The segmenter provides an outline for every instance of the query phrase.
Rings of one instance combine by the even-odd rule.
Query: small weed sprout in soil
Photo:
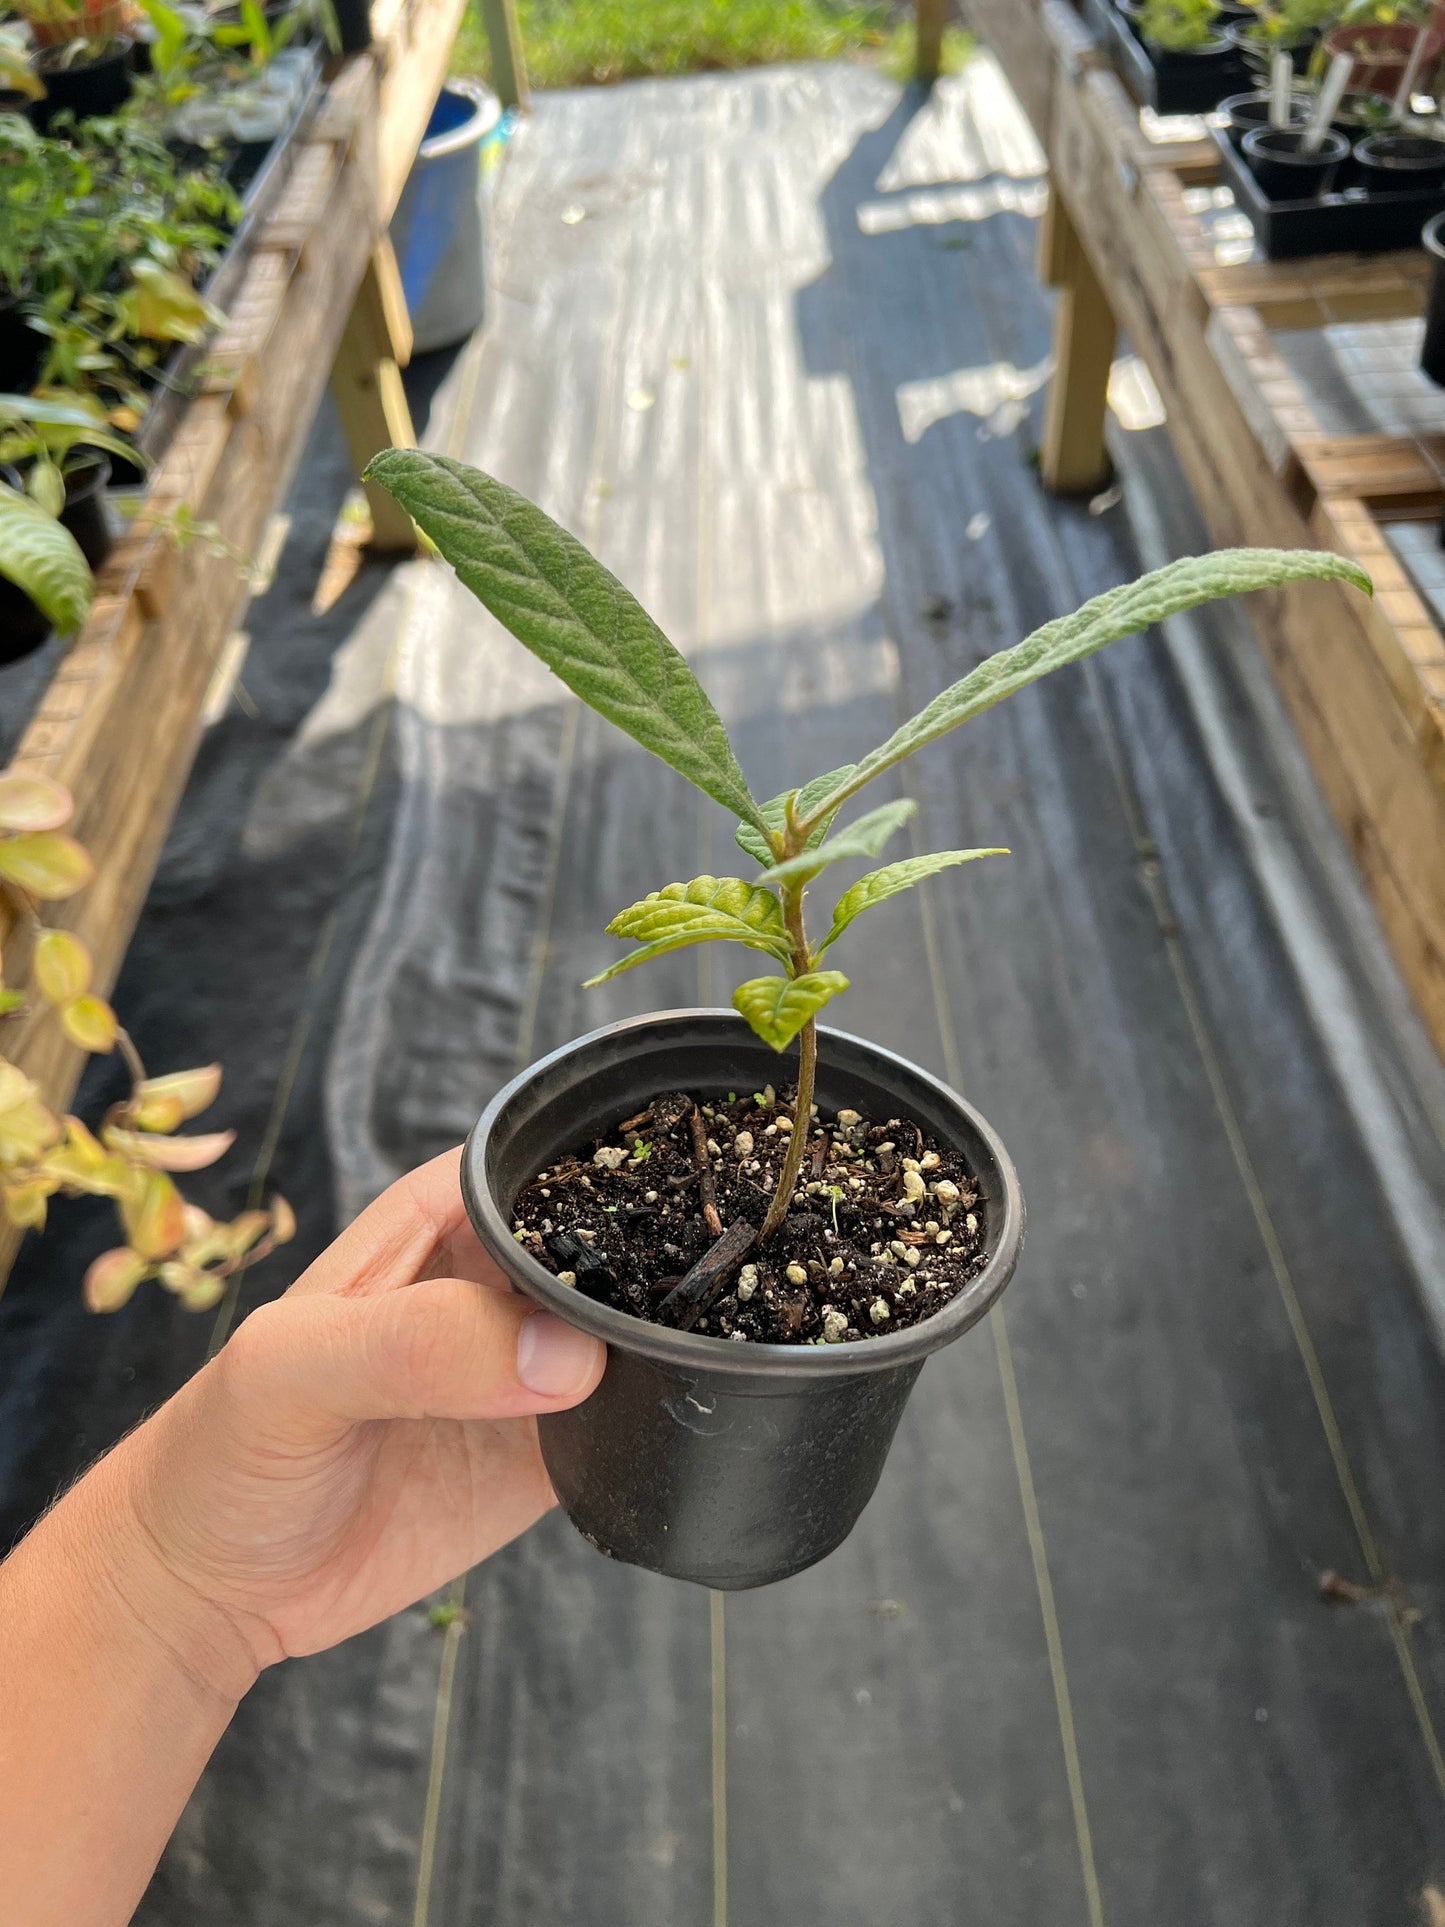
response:
[[[870,871],[840,895],[821,941],[805,927],[804,893],[836,861],[876,857],[916,812],[911,799],[888,800],[840,827],[838,813],[869,784],[954,728],[1051,672],[1171,615],[1225,595],[1312,579],[1338,579],[1371,589],[1356,563],[1330,552],[1235,549],[1177,562],[1106,592],[975,667],[860,760],[755,801],[716,711],[683,657],[631,595],[579,542],[514,490],[461,463],[425,452],[386,450],[367,473],[391,492],[490,611],[580,698],[734,815],[749,874],[669,883],[618,913],[608,931],[637,945],[592,984],[688,945],[734,941],[766,957],[773,968],[739,986],[732,1003],[756,1033],[778,1053],[799,1042],[790,1111],[771,1089],[722,1105],[660,1100],[598,1148],[591,1165],[568,1159],[539,1177],[518,1204],[518,1238],[544,1246],[564,1279],[641,1315],[691,1324],[735,1272],[739,1284],[715,1322],[724,1336],[838,1340],[926,1317],[965,1283],[980,1237],[969,1176],[956,1155],[928,1142],[905,1119],[867,1120],[843,1111],[830,1131],[813,1134],[818,1013],[850,986],[832,954],[856,918],[930,876],[1003,850],[965,848],[910,856]],[[619,1279],[598,1253],[609,1216],[619,1228],[646,1219],[652,1271],[628,1251],[629,1278]],[[867,1304],[866,1327],[827,1304],[831,1282],[847,1273],[853,1304]],[[827,1216],[841,1212],[850,1193],[851,1255],[831,1255]],[[908,1283],[926,1266],[927,1291],[867,1293],[860,1269],[881,1286],[885,1270]],[[766,1252],[785,1220],[795,1252]],[[559,1230],[559,1191],[574,1222]],[[765,1256],[776,1287],[759,1290]],[[701,1196],[701,1214],[681,1202],[685,1191]]]

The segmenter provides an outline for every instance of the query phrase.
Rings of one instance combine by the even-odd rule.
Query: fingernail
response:
[[[531,1314],[522,1325],[518,1340],[517,1370],[520,1382],[538,1396],[557,1397],[577,1392],[593,1378],[602,1346],[600,1341],[543,1311]]]

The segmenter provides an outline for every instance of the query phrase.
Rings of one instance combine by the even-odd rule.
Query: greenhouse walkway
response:
[[[1443,1249],[1430,1085],[1368,929],[1341,913],[1317,806],[1269,731],[1245,616],[1230,609],[1119,648],[994,711],[910,766],[921,848],[1006,843],[1014,856],[932,884],[857,927],[841,1023],[940,1070],[983,1108],[1015,1152],[1030,1210],[1026,1257],[1001,1313],[927,1366],[877,1497],[851,1540],[821,1567],[773,1589],[721,1599],[602,1561],[555,1516],[440,1602],[263,1680],[215,1756],[138,1918],[149,1927],[537,1927],[878,1927],[1403,1927],[1445,1889],[1445,1379],[1417,1273]],[[1124,488],[1085,506],[1049,502],[1031,463],[1050,341],[1031,253],[1044,190],[1032,136],[984,58],[925,102],[860,67],[779,70],[541,98],[502,176],[492,324],[432,385],[430,440],[521,487],[595,546],[697,663],[762,794],[856,755],[971,664],[1108,584],[1199,540],[1159,430],[1118,431]],[[346,468],[334,423],[314,435],[277,584],[253,610],[243,700],[209,734],[119,989],[119,1008],[157,1069],[220,1056],[238,1151],[194,1190],[217,1205],[279,1187],[299,1209],[301,1261],[395,1173],[457,1140],[515,1066],[597,1023],[651,1006],[727,1000],[730,958],[699,948],[585,994],[615,909],[671,879],[732,868],[730,825],[563,693],[435,566],[321,574]],[[109,1235],[104,1211],[76,1204],[26,1250],[0,1307],[0,1493],[10,1534],[295,1270],[273,1260],[212,1326],[151,1295],[106,1322],[78,1310],[79,1272]]]

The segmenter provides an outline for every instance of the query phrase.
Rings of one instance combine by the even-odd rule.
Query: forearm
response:
[[[130,1919],[177,1818],[252,1674],[229,1628],[167,1576],[137,1519],[128,1489],[137,1456],[129,1440],[80,1482],[0,1567],[0,1890],[5,1918],[30,1927],[116,1927]]]

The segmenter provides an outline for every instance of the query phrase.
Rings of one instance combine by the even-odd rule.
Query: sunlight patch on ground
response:
[[[861,232],[871,236],[919,226],[987,220],[1002,212],[1015,212],[1033,220],[1041,215],[1047,200],[1047,183],[1043,178],[1019,181],[1005,175],[976,182],[912,192],[892,200],[861,203],[856,214]]]
[[[1008,362],[996,362],[902,384],[895,393],[904,441],[915,445],[931,427],[958,414],[967,413],[979,418],[994,434],[1011,432],[1024,415],[1023,404],[1047,384],[1052,371],[1051,356],[1023,370]]]
[[[960,74],[942,79],[908,122],[893,153],[877,179],[878,192],[887,193],[1002,175],[1023,181],[1044,174],[1046,159],[1029,123],[992,56],[980,52]]]
[[[1164,425],[1167,418],[1162,399],[1147,365],[1136,355],[1126,355],[1114,361],[1111,368],[1108,389],[1108,404],[1123,429],[1137,431]]]

